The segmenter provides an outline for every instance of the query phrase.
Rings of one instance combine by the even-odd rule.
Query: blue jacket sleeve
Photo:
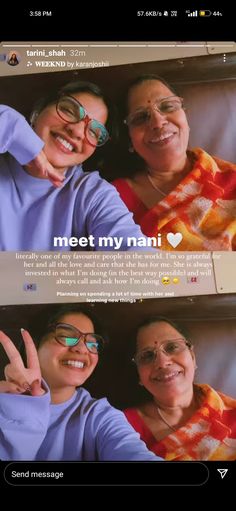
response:
[[[49,420],[50,393],[48,392],[40,397],[21,395],[0,393],[0,459],[4,461],[9,460],[34,460],[38,450],[47,432]]]
[[[109,404],[106,399],[100,399],[97,403],[89,417],[86,427],[86,439],[85,443],[86,459],[93,459],[94,454],[90,452],[92,445],[92,438],[96,438],[97,459],[100,461],[163,461],[163,459],[157,456],[152,452],[148,450],[144,442],[141,440],[139,435],[128,422],[122,411],[116,409]]]
[[[148,243],[147,237],[142,232],[139,226],[134,222],[132,214],[123,202],[114,186],[107,182],[99,176],[98,171],[85,175],[81,191],[78,195],[76,207],[77,211],[76,219],[77,223],[77,232],[83,232],[84,226],[84,218],[86,222],[87,231],[94,236],[95,250],[134,250],[155,251]],[[108,239],[107,246],[104,238]],[[139,245],[136,241],[141,240]],[[83,210],[83,215],[80,214]]]
[[[18,162],[23,165],[33,160],[42,149],[44,145],[44,143],[36,134],[22,115],[15,110],[5,105],[0,105],[0,153],[8,152],[13,155]]]

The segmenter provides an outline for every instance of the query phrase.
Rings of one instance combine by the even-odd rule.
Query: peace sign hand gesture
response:
[[[19,352],[10,338],[0,331],[0,341],[9,359],[10,363],[6,366],[4,371],[6,379],[6,381],[0,381],[0,392],[21,394],[26,392],[30,392],[32,396],[40,396],[46,392],[41,387],[41,372],[36,347],[28,331],[22,329],[21,331],[25,346],[27,358],[27,367],[25,367]]]

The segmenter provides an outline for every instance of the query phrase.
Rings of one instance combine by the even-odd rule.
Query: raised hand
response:
[[[28,171],[32,175],[36,177],[46,178],[50,180],[52,184],[56,187],[60,187],[64,180],[64,176],[59,173],[49,162],[43,150],[30,162],[25,166]]]
[[[10,338],[0,331],[0,341],[9,359],[10,363],[6,366],[4,371],[6,379],[6,381],[0,381],[0,392],[17,393],[24,393],[28,391],[34,396],[42,395],[44,391],[41,387],[41,372],[36,347],[30,335],[25,329],[21,331],[25,345],[27,360],[27,367],[25,367],[19,352]]]

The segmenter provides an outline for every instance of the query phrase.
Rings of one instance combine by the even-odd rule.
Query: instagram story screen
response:
[[[233,41],[187,42],[169,41],[71,41],[7,41],[0,44],[0,173],[1,189],[0,258],[2,291],[0,295],[1,397],[4,412],[0,424],[5,440],[0,443],[0,457],[5,468],[9,461],[14,463],[5,473],[5,484],[86,484],[90,470],[91,484],[96,484],[93,461],[103,461],[99,484],[106,480],[115,485],[114,462],[136,461],[129,484],[156,484],[158,472],[159,485],[176,484],[202,485],[207,482],[230,484],[236,432],[235,358],[236,326],[235,300],[236,188],[236,156],[233,136],[236,89],[235,63],[236,47]],[[84,462],[84,481],[78,481],[78,474],[70,462]],[[201,14],[190,11],[186,15],[192,23]],[[158,461],[144,464],[148,472],[139,469],[144,461]],[[120,473],[119,485],[126,483]]]

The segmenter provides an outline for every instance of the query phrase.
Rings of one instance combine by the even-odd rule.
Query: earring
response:
[[[38,116],[38,112],[37,111],[33,111],[30,116],[30,125],[33,129],[34,127],[34,125],[36,120]]]
[[[130,153],[134,153],[134,149],[131,145],[128,150]]]
[[[138,384],[141,386],[143,386],[143,385],[139,380]]]

